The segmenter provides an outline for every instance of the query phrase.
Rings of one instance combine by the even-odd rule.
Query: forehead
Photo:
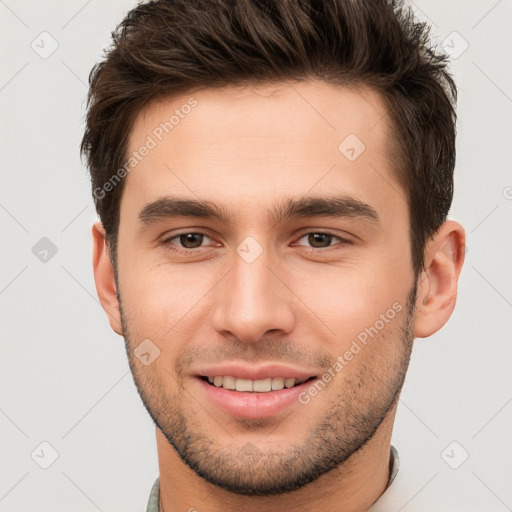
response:
[[[166,194],[200,198],[235,207],[239,210],[274,204],[273,197],[303,196],[312,190],[317,195],[337,191],[369,202],[373,195],[377,202],[405,203],[405,195],[395,180],[389,152],[391,133],[386,103],[379,93],[366,87],[349,88],[331,85],[320,81],[271,84],[203,89],[153,102],[136,117],[131,130],[127,150],[127,158],[139,153],[134,167],[127,175],[123,202],[134,208]],[[400,207],[387,204],[392,210]]]
[[[382,146],[389,132],[387,106],[380,93],[363,85],[348,87],[335,86],[322,81],[312,80],[298,83],[286,82],[275,84],[258,84],[243,86],[228,86],[220,88],[204,88],[174,97],[155,100],[139,113],[134,120],[128,143],[128,150],[135,150],[147,135],[151,135],[158,144],[172,144],[172,139],[194,143],[234,140],[244,137],[267,138],[266,145],[280,144],[283,139],[301,144],[305,138],[317,143],[323,141],[323,146],[336,149],[344,134],[354,134],[364,143]]]

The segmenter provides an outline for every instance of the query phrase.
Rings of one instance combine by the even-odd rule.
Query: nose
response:
[[[293,330],[295,318],[292,301],[293,295],[284,283],[285,279],[279,275],[278,265],[271,261],[267,255],[268,251],[264,251],[255,261],[249,263],[235,253],[233,268],[221,282],[222,286],[216,288],[216,295],[214,303],[213,326],[221,334],[225,336],[234,336],[244,342],[255,342],[271,334],[286,334]]]

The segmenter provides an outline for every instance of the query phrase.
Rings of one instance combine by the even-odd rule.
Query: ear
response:
[[[92,227],[93,251],[93,267],[95,283],[97,292],[100,302],[108,317],[111,328],[118,334],[122,335],[121,317],[116,292],[116,286],[113,267],[111,261],[106,241],[105,230],[101,222],[97,220]]]
[[[450,317],[456,304],[458,280],[465,257],[465,229],[456,221],[446,221],[439,229],[434,238],[427,243],[425,250],[425,267],[418,280],[418,292],[416,304],[416,313],[414,329],[414,337],[424,338],[433,334],[443,327]]]

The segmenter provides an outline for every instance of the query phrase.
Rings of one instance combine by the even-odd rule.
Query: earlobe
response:
[[[123,335],[119,308],[119,304],[117,299],[116,286],[113,267],[110,258],[105,236],[105,230],[101,222],[97,220],[92,227],[93,253],[93,267],[95,283],[97,292],[100,302],[108,317],[111,328],[119,335]]]
[[[458,281],[465,256],[465,229],[456,221],[446,221],[440,228],[435,236],[427,245],[425,252],[425,268],[418,281],[418,292],[416,306],[415,329],[415,337],[423,338],[432,335],[444,326],[453,312],[456,302]]]

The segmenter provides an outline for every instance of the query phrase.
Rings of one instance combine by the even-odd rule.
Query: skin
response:
[[[390,440],[397,404],[414,338],[431,336],[447,322],[455,306],[458,280],[464,259],[465,231],[459,223],[447,220],[425,249],[425,268],[415,284],[408,233],[409,215],[404,192],[392,174],[393,162],[386,152],[392,132],[381,96],[368,88],[353,90],[315,81],[207,89],[152,103],[134,120],[129,142],[129,152],[137,150],[157,126],[193,96],[199,103],[127,176],[120,207],[117,276],[114,272],[100,221],[93,226],[93,261],[97,292],[114,332],[124,336],[133,376],[146,408],[155,422],[160,474],[161,510],[256,511],[310,509],[327,511],[365,511],[384,492],[389,476]],[[310,370],[319,376],[350,348],[352,341],[397,303],[402,308],[309,404],[295,404],[284,412],[260,421],[236,418],[216,408],[200,388],[194,373],[200,364],[239,361],[248,365],[274,361]],[[277,202],[311,196],[322,197],[334,194],[350,195],[372,206],[381,218],[378,226],[364,218],[302,217],[274,223],[266,214]],[[209,200],[227,210],[231,222],[195,217],[163,218],[149,224],[141,222],[137,215],[146,204],[167,195]],[[352,132],[367,146],[355,161],[349,161],[337,147]],[[235,249],[249,235],[262,247],[262,254],[249,265]],[[144,366],[132,351],[147,338],[161,351],[152,363]],[[169,238],[185,232],[206,234],[198,239]],[[327,231],[336,236],[317,241],[309,234]],[[249,462],[239,454],[248,445],[256,453]],[[168,247],[189,248],[189,256],[174,252]],[[336,235],[351,242],[342,244]]]

